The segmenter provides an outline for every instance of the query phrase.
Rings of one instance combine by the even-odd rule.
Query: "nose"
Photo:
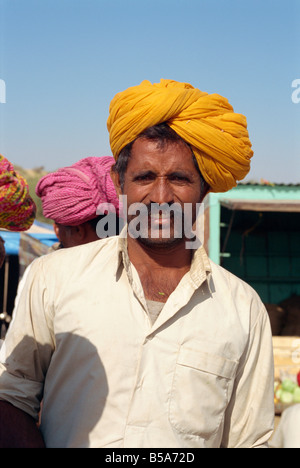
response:
[[[152,203],[163,204],[169,204],[174,202],[174,196],[173,191],[167,179],[167,178],[163,177],[157,177],[151,189],[151,191],[149,195]]]

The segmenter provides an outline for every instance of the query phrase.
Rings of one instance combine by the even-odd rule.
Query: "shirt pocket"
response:
[[[217,432],[223,420],[225,411],[229,401],[237,368],[238,362],[227,359],[223,356],[211,354],[204,351],[182,346],[179,352],[175,369],[170,401],[169,412],[169,416],[170,422],[175,430],[180,433],[193,435],[208,439]]]

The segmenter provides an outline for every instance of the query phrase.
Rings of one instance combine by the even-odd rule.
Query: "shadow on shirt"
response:
[[[88,339],[69,332],[55,335],[55,346],[38,344],[33,338],[26,336],[13,350],[9,349],[10,343],[9,334],[6,338],[6,370],[0,378],[0,397],[5,400],[6,387],[9,402],[29,413],[38,412],[41,400],[42,405],[40,429],[42,433],[47,447],[89,447],[89,435],[100,419],[105,406],[108,392],[108,385],[105,371],[96,347]],[[15,400],[10,395],[16,395]]]

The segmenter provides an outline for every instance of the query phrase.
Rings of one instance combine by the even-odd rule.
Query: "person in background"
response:
[[[270,448],[300,448],[300,404],[295,404],[284,410],[281,416],[280,421],[278,425],[270,442]]]
[[[29,188],[25,179],[19,174],[15,170],[11,162],[0,154],[0,229],[4,229],[15,232],[24,231],[28,230],[34,222],[36,210],[35,204],[29,193]],[[6,257],[5,242],[0,235],[0,268],[2,267]],[[3,340],[0,340],[0,347],[1,347]]]
[[[29,193],[29,188],[25,179],[19,174],[15,170],[12,164],[5,157],[0,154],[0,228],[15,232],[24,231],[28,230],[34,222],[36,210],[35,204]],[[4,241],[0,236],[0,267],[2,266],[5,258],[5,250]]]
[[[84,244],[100,239],[97,233],[97,225],[104,215],[96,213],[99,208],[107,206],[107,210],[111,209],[116,215],[116,235],[119,230],[119,201],[110,174],[111,167],[114,163],[113,157],[108,156],[88,157],[80,160],[71,166],[62,168],[41,178],[36,187],[36,194],[41,198],[44,216],[54,221],[54,229],[62,247],[66,248]]]
[[[230,189],[249,172],[252,153],[245,117],[235,113],[226,99],[216,94],[209,95],[190,85],[169,80],[153,84],[147,81],[117,94],[111,103],[108,121],[111,148],[116,161],[111,174],[118,193],[127,197],[127,224],[119,235],[69,249],[63,249],[36,260],[27,279],[12,328],[8,333],[5,348],[0,354],[0,438],[2,445],[19,446],[131,448],[182,448],[265,447],[272,432],[274,416],[273,391],[273,355],[271,331],[267,313],[259,297],[251,287],[210,260],[202,246],[188,246],[189,232],[180,232],[175,215],[168,216],[167,208],[174,205],[181,209],[180,224],[193,226],[197,217],[197,208],[209,191],[222,192]],[[40,431],[36,426],[42,397],[43,407]],[[140,214],[132,209],[140,206]],[[157,204],[160,210],[152,211]]]
[[[45,217],[54,220],[54,231],[59,241],[49,249],[49,253],[60,248],[67,248],[98,240],[97,227],[98,222],[102,219],[104,215],[97,215],[97,211],[101,205],[116,214],[116,235],[119,230],[119,203],[115,188],[110,176],[110,169],[115,160],[109,156],[101,157],[88,157],[80,160],[71,166],[62,168],[41,178],[36,188],[37,195],[42,199],[43,213]],[[31,266],[29,265],[19,283],[15,303],[16,309]]]
[[[84,158],[70,166],[61,168],[55,172],[50,173],[42,177],[36,187],[36,194],[41,198],[44,216],[54,221],[54,230],[59,242],[49,248],[49,253],[61,248],[67,248],[85,244],[99,239],[97,232],[97,225],[104,215],[97,215],[97,210],[102,206],[112,210],[116,215],[116,235],[119,231],[119,201],[110,174],[111,168],[115,161],[110,155],[102,157],[90,157]],[[19,284],[15,304],[16,309],[31,266],[29,264]]]

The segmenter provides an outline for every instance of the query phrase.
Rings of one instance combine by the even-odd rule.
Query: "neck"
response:
[[[161,246],[153,246],[146,245],[135,239],[128,237],[128,253],[130,260],[136,269],[139,275],[146,299],[161,302],[166,302],[168,298],[176,288],[182,278],[190,269],[192,255],[192,251],[186,249],[184,243],[180,243],[175,245]]]
[[[144,267],[148,269],[154,267],[164,269],[185,269],[190,267],[192,256],[192,250],[185,248],[185,241],[179,242],[175,244],[167,245],[169,244],[161,245],[147,245],[142,243],[137,239],[128,236],[128,253],[130,260],[138,270]]]

